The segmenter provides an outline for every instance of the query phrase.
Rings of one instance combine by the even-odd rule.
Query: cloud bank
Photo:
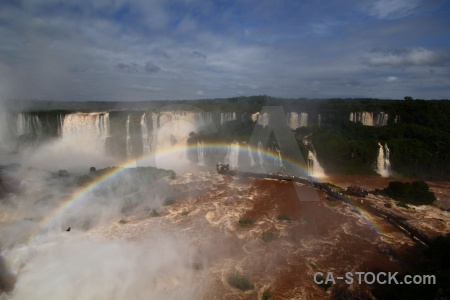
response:
[[[0,98],[71,100],[151,100],[211,98],[261,94],[285,97],[350,97],[355,96],[389,98],[401,98],[405,95],[426,98],[447,98],[450,90],[448,65],[450,45],[448,36],[450,4],[440,1],[379,0],[368,3],[345,0],[331,3],[320,0],[295,2],[285,1],[253,0],[228,3],[207,3],[198,0],[150,1],[128,1],[116,0],[80,1],[75,4],[48,0],[24,0],[16,2],[3,1],[0,5],[0,73],[3,79],[0,85]],[[387,77],[394,72],[402,77],[403,86],[394,90],[385,86]],[[418,85],[426,79],[427,85]]]

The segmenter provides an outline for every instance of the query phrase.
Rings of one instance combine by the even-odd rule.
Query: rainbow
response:
[[[198,145],[192,145],[188,147],[182,146],[176,146],[159,150],[157,153],[149,155],[144,155],[140,157],[131,159],[121,163],[120,165],[109,170],[96,177],[91,181],[81,187],[68,198],[62,202],[45,218],[39,223],[36,231],[32,234],[28,240],[28,244],[35,240],[44,232],[53,225],[60,215],[64,214],[67,211],[76,203],[84,199],[103,184],[113,178],[127,168],[131,168],[139,166],[143,162],[147,161],[150,159],[167,159],[176,154],[180,155],[186,152],[183,151],[196,150]],[[206,143],[202,146],[206,149],[213,151],[221,151],[226,153],[227,150],[230,145],[229,143]],[[307,171],[304,164],[302,164],[297,160],[291,158],[283,157],[283,163],[289,163],[291,166],[295,166],[298,170],[303,172]],[[266,157],[274,160],[278,158],[278,154],[261,148],[260,153]],[[374,221],[365,213],[356,207],[369,223],[379,232],[379,229]],[[250,147],[251,151],[254,153],[258,153],[256,148]],[[241,150],[242,151],[248,151],[247,146]]]

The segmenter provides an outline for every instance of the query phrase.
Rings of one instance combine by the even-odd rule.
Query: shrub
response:
[[[409,206],[405,203],[400,201],[396,203],[397,206],[409,209]]]
[[[434,193],[429,191],[429,187],[427,183],[423,181],[417,181],[410,183],[408,182],[404,183],[402,182],[394,181],[389,183],[388,187],[383,190],[388,196],[396,200],[415,205],[432,204],[436,199]]]
[[[277,217],[278,220],[282,221],[286,221],[290,222],[291,221],[289,216],[286,214],[279,214]]]
[[[271,298],[271,293],[268,291],[264,291],[262,295],[262,300],[267,300]]]
[[[230,285],[243,291],[250,290],[254,289],[254,286],[249,280],[242,276],[238,274],[230,274],[227,279],[227,281]]]
[[[386,208],[390,208],[393,206],[389,203],[385,203],[384,205]]]
[[[182,216],[187,216],[189,213],[189,211],[183,210],[181,213]]]
[[[124,224],[128,223],[128,221],[124,219],[121,219],[119,222],[119,224]]]
[[[253,220],[249,219],[240,219],[238,222],[240,226],[245,227],[245,226],[249,226],[253,224]]]

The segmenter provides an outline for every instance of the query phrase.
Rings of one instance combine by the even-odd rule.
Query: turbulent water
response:
[[[165,177],[148,185],[141,176],[135,177],[132,169],[125,170],[78,198],[73,204],[62,210],[55,209],[79,191],[75,176],[62,177],[36,170],[19,170],[8,173],[22,190],[18,195],[11,195],[1,205],[1,252],[12,275],[16,278],[15,288],[9,295],[3,294],[0,299],[216,299],[261,299],[263,291],[269,291],[274,299],[324,299],[343,289],[347,296],[356,295],[365,298],[370,297],[370,287],[366,285],[335,285],[329,294],[312,281],[314,273],[332,271],[339,275],[349,271],[381,269],[388,271],[403,270],[402,256],[406,258],[415,255],[413,241],[383,219],[372,216],[370,221],[353,206],[340,202],[326,200],[326,195],[319,191],[320,201],[305,202],[299,201],[295,183],[261,179],[237,178],[205,172],[189,173],[172,178]],[[429,221],[415,225],[434,230],[434,235],[450,229],[449,214],[434,208],[415,212]],[[241,274],[254,284],[254,289],[244,292],[231,286],[227,281],[229,274]],[[381,204],[390,201],[374,195],[366,200]],[[264,232],[271,232],[272,237],[268,242],[262,239]],[[165,203],[167,196],[176,200],[172,205]],[[443,219],[448,223],[433,223],[432,219]],[[401,208],[396,208],[403,214],[411,213]],[[251,220],[240,225],[239,220]]]

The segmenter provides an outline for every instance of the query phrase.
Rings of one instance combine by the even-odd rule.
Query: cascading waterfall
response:
[[[277,157],[278,165],[281,167],[283,167],[283,162],[281,152],[279,149],[276,149],[276,151],[278,154],[278,159]]]
[[[307,165],[308,167],[308,171],[309,175],[314,177],[319,178],[325,177],[325,173],[319,162],[318,162],[316,154],[314,150],[310,151],[308,151],[308,161]]]
[[[228,151],[225,161],[229,164],[230,168],[235,169],[239,168],[238,167],[239,160],[240,144],[237,142],[233,142],[232,144],[228,146]]]
[[[236,120],[236,113],[234,112],[229,112],[227,113],[221,113],[221,125],[227,122],[229,122],[235,120]]]
[[[389,115],[383,112],[381,112],[377,115],[377,119],[376,124],[378,126],[386,126],[388,122],[389,116]]]
[[[376,172],[383,177],[389,177],[390,173],[390,151],[386,143],[383,148],[380,142],[379,145],[379,151],[378,155],[377,160]]]
[[[186,170],[188,167],[189,161],[188,157],[198,161],[199,152],[188,153],[188,140],[191,135],[203,131],[205,134],[214,130],[214,125],[212,113],[207,112],[185,111],[162,111],[155,113],[147,114],[148,119],[148,138],[149,152],[156,155],[153,156],[154,163],[159,167],[177,170],[181,169]]]
[[[143,153],[144,155],[148,155],[150,152],[150,146],[149,133],[147,125],[147,121],[146,114],[145,112],[141,117],[140,125],[141,129],[141,133],[143,148]]]
[[[202,140],[201,142],[197,142],[197,147],[198,161],[198,165],[203,166],[205,166],[204,151],[204,143]]]
[[[258,151],[258,155],[259,165],[262,166],[263,166],[264,161],[263,158],[263,153],[262,155],[263,150],[263,146],[261,141],[258,141],[257,147]]]
[[[308,123],[308,114],[304,112],[303,111],[300,115],[300,119],[299,123],[300,127],[306,127]]]
[[[251,167],[254,167],[255,166],[255,162],[253,157],[252,150],[250,146],[251,145],[247,145],[248,155],[249,155],[250,163]]]
[[[64,116],[62,127],[62,137],[64,141],[76,142],[79,147],[83,147],[84,150],[89,149],[92,151],[99,151],[103,152],[105,148],[105,143],[106,139],[109,135],[109,113],[71,113]]]
[[[269,124],[269,114],[267,113],[262,113],[264,114],[259,114],[258,117],[257,122],[258,120],[258,124],[263,126],[264,127],[268,126]]]
[[[25,135],[31,135],[31,134],[35,135],[39,138],[43,133],[43,127],[38,115],[31,115],[20,113],[17,117],[17,134],[18,136]]]
[[[287,117],[288,125],[290,128],[294,130],[300,127],[300,124],[299,117],[298,113],[294,112],[289,112],[291,113],[287,113]]]
[[[130,115],[128,115],[126,123],[126,157],[129,158],[131,157],[132,153],[131,137],[130,130]]]

